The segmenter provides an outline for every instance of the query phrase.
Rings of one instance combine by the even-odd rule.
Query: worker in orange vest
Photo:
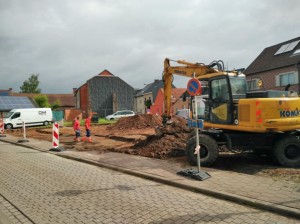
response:
[[[89,115],[85,120],[86,138],[85,136],[84,138],[83,136],[83,140],[84,142],[87,137],[87,139],[88,142],[92,142],[91,135],[91,131],[90,127],[91,123],[91,116]]]
[[[75,132],[75,136],[74,141],[80,141],[80,133],[81,135],[80,126],[79,117],[77,117],[74,121],[73,129]]]

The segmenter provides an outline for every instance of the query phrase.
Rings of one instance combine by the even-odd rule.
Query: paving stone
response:
[[[45,153],[38,153],[34,150],[15,146],[4,146],[0,145],[0,158],[4,161],[0,163],[0,188],[0,193],[6,197],[10,203],[15,205],[36,223],[112,223],[117,223],[121,221],[125,223],[198,223],[205,221],[212,223],[239,223],[252,222],[267,223],[271,221],[275,223],[297,223],[297,220],[254,209],[203,195],[160,184],[147,180],[110,170],[79,162],[66,159]],[[211,187],[208,182],[201,182],[202,185]],[[254,191],[256,195],[262,192]],[[201,184],[194,181],[193,184]]]

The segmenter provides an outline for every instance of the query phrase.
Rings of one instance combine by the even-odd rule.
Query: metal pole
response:
[[[23,139],[26,140],[26,132],[25,123],[26,122],[22,121],[23,127]]]
[[[197,159],[198,173],[200,173],[201,166],[200,165],[200,149],[199,140],[198,125],[198,121],[197,106],[197,102],[196,97],[195,95],[194,100],[195,104],[194,105],[195,109],[194,107],[195,111],[195,117],[197,125],[195,129],[196,133],[196,145],[197,155]],[[193,74],[193,78],[195,78],[195,71]]]
[[[25,123],[26,122],[22,121],[22,127],[23,135],[23,139],[21,139],[16,142],[21,143],[29,142],[26,138],[26,132]]]
[[[199,138],[198,125],[198,121],[197,122],[196,121],[197,125],[195,129],[196,133],[196,142],[197,158],[198,171],[199,173],[201,168],[200,163],[200,151]],[[197,110],[197,104],[196,97],[194,98],[195,102],[195,116],[196,118],[194,119],[198,120],[198,119]]]

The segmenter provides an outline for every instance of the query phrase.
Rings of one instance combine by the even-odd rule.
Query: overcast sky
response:
[[[19,92],[23,82],[29,78],[31,74],[39,74],[40,86],[43,93],[72,93],[72,88],[81,86],[89,79],[106,69],[123,80],[134,88],[142,88],[147,84],[161,78],[163,67],[163,62],[166,57],[177,60],[185,60],[191,62],[201,62],[207,64],[214,60],[223,60],[228,69],[247,67],[261,52],[265,48],[300,36],[300,0],[154,0],[0,0],[0,89],[13,88],[13,92]],[[175,75],[173,84],[177,87],[186,87],[187,81]]]

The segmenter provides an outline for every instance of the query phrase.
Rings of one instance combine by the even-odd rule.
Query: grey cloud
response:
[[[156,79],[161,78],[164,57],[189,61],[209,63],[213,60],[222,59],[229,68],[247,67],[264,48],[295,37],[299,36],[299,31],[294,28],[300,26],[300,15],[296,12],[300,5],[298,0],[283,1],[279,0],[214,0],[174,1],[118,0],[114,1],[94,0],[81,1],[77,0],[53,1],[23,0],[0,1],[0,89],[6,89],[13,86],[14,91],[18,91],[24,80],[34,73],[40,74],[41,88],[44,93],[71,93],[73,87],[78,87],[88,79],[105,69],[107,69],[134,87],[140,88]],[[175,85],[179,87],[186,87],[186,81],[175,76]]]

